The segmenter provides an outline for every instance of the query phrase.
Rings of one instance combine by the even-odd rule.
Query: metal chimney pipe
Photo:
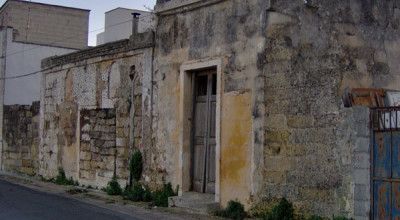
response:
[[[139,20],[139,16],[142,14],[138,13],[132,13],[133,17],[132,28],[132,35],[134,35],[138,33]]]

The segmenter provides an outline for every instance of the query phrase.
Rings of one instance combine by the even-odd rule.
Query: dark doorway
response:
[[[201,193],[215,193],[215,179],[216,163],[215,159],[216,147],[216,91],[217,79],[216,70],[207,70],[198,72],[193,75],[194,85],[194,91],[193,98],[194,102],[193,115],[193,126],[192,155],[192,190]]]

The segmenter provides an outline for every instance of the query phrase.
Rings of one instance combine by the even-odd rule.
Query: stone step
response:
[[[218,209],[219,207],[219,203],[216,203],[214,199],[214,194],[206,194],[191,192],[186,192],[181,196],[169,197],[168,202],[169,207],[175,207],[182,208],[192,213],[203,214],[209,214]]]

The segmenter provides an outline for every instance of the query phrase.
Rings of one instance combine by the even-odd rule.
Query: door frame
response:
[[[179,116],[179,127],[180,131],[179,136],[179,165],[178,182],[180,185],[179,196],[190,190],[191,182],[191,158],[192,126],[193,98],[193,91],[194,87],[192,78],[195,72],[204,69],[216,68],[217,82],[216,107],[216,152],[215,159],[216,163],[215,180],[215,202],[220,202],[220,159],[221,137],[220,131],[221,125],[221,117],[222,73],[222,59],[213,59],[211,60],[204,60],[189,62],[182,64],[180,68],[180,76],[179,81],[180,87]]]

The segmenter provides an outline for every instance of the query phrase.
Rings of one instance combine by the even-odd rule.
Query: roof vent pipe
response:
[[[138,33],[139,20],[139,16],[142,14],[138,13],[132,13],[133,17],[132,28],[132,35],[134,35]]]

